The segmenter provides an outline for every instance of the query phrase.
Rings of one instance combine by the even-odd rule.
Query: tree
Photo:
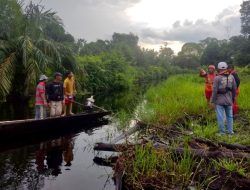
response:
[[[84,40],[82,41],[78,41],[79,50],[79,54],[82,55],[98,55],[104,52],[106,52],[110,50],[110,42],[106,40],[105,41],[103,40],[98,39],[96,42],[92,42],[88,43]]]
[[[18,4],[16,0],[1,0],[0,3],[0,38],[13,37],[19,34],[21,34],[20,33],[24,26],[23,20],[24,18],[22,12],[21,6]]]
[[[195,69],[199,67],[200,66],[200,62],[197,56],[191,55],[187,55],[189,56],[180,54],[174,58],[174,64],[175,66],[179,66],[180,68],[189,69]]]
[[[179,52],[183,55],[189,56],[192,55],[198,57],[199,59],[201,55],[203,50],[201,44],[193,43],[185,43],[182,47],[181,52]]]
[[[242,2],[240,12],[241,14],[241,33],[246,36],[249,36],[250,32],[250,2],[249,0],[247,1],[243,1],[243,4]]]
[[[250,62],[250,40],[245,38],[244,36],[235,36],[230,38],[229,47],[232,53],[231,52],[231,56],[233,64],[241,66],[245,66],[249,64]]]
[[[62,61],[61,51],[68,52],[63,45],[47,39],[46,38],[43,32],[43,28],[46,24],[51,22],[59,24],[61,23],[61,20],[56,16],[54,12],[48,11],[43,11],[43,9],[40,5],[36,5],[32,3],[30,3],[25,10],[23,15],[24,19],[24,27],[20,35],[15,36],[11,38],[7,36],[0,40],[0,50],[2,57],[0,60],[0,99],[5,99],[7,95],[18,96],[27,96],[31,91],[33,92],[39,74],[44,73],[49,70],[58,69],[63,70]]]
[[[139,38],[135,35],[132,33],[126,34],[114,33],[112,37],[111,44],[111,48],[122,54],[126,59],[128,61],[132,64],[135,65],[137,64],[137,56],[140,52],[140,49],[138,45]]]

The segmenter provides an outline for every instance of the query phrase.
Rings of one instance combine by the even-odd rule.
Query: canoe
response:
[[[112,113],[108,111],[94,111],[90,113],[85,112],[73,115],[61,117],[53,117],[39,120],[31,119],[22,120],[4,121],[0,122],[0,141],[8,139],[30,137],[37,135],[44,134],[49,134],[57,132],[60,132],[64,130],[84,129],[93,128],[93,126],[100,124],[104,120],[105,120],[104,116],[110,115]]]

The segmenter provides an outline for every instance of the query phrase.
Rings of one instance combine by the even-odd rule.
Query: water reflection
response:
[[[113,182],[110,176],[112,176],[112,168],[108,167],[95,165],[92,160],[96,156],[92,149],[95,142],[109,142],[109,139],[118,135],[117,131],[117,126],[110,124],[98,129],[90,129],[82,132],[76,131],[70,134],[68,133],[52,138],[52,140],[46,140],[34,137],[31,141],[24,139],[18,145],[14,144],[6,145],[0,144],[0,189],[57,189],[64,190],[72,189],[76,190],[80,189],[89,190],[110,190],[115,189]],[[103,107],[116,113],[124,110],[129,113],[133,113],[134,107],[135,109],[143,94],[143,90],[136,88],[128,92],[104,95],[95,95],[97,105]],[[12,107],[7,103],[0,105],[0,120],[31,118],[33,117],[33,108],[28,108],[28,106],[19,106],[19,110]],[[99,157],[111,156],[112,153],[104,152],[106,153],[98,153]],[[81,107],[74,107],[81,112]],[[28,111],[22,111],[26,107]],[[46,135],[51,136],[51,134]]]
[[[11,150],[0,153],[0,189],[71,189],[69,188],[78,189],[115,189],[112,179],[110,177],[112,174],[112,169],[98,166],[93,163],[93,159],[95,155],[93,151],[93,145],[99,138],[101,142],[106,139],[110,130],[113,130],[111,125],[106,125],[101,128],[95,129],[91,129],[75,134],[70,134],[53,139]]]
[[[62,164],[65,164],[63,165],[69,167],[72,165],[73,157],[73,153],[74,143],[72,137],[65,136],[67,137],[61,137],[48,142],[44,142],[40,143],[39,148],[36,152],[36,159],[37,171],[41,174],[48,173],[54,176],[57,176],[62,173],[61,168]]]

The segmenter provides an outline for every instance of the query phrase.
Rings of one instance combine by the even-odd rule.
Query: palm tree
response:
[[[11,94],[17,94],[23,96],[27,96],[31,90],[33,91],[39,74],[55,70],[65,70],[61,63],[62,57],[62,52],[70,52],[69,49],[60,43],[47,39],[43,32],[43,29],[46,23],[53,23],[58,25],[62,25],[61,19],[57,16],[55,12],[47,11],[46,12],[42,6],[31,3],[26,7],[23,15],[24,17],[24,26],[22,35],[11,38],[7,36],[0,38],[0,99],[4,99]]]

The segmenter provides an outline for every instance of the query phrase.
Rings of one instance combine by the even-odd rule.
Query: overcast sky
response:
[[[35,0],[35,2],[41,2],[47,9],[51,9],[57,12],[62,19],[65,26],[66,31],[70,33],[76,38],[83,38],[89,41],[94,41],[97,39],[110,39],[114,32],[125,33],[132,32],[139,36],[141,45],[149,48],[153,48],[157,49],[162,44],[167,41],[170,47],[176,52],[180,50],[182,44],[186,42],[197,42],[208,37],[215,37],[219,39],[225,39],[240,33],[240,15],[239,11],[242,0]],[[29,0],[24,1],[29,2]]]

